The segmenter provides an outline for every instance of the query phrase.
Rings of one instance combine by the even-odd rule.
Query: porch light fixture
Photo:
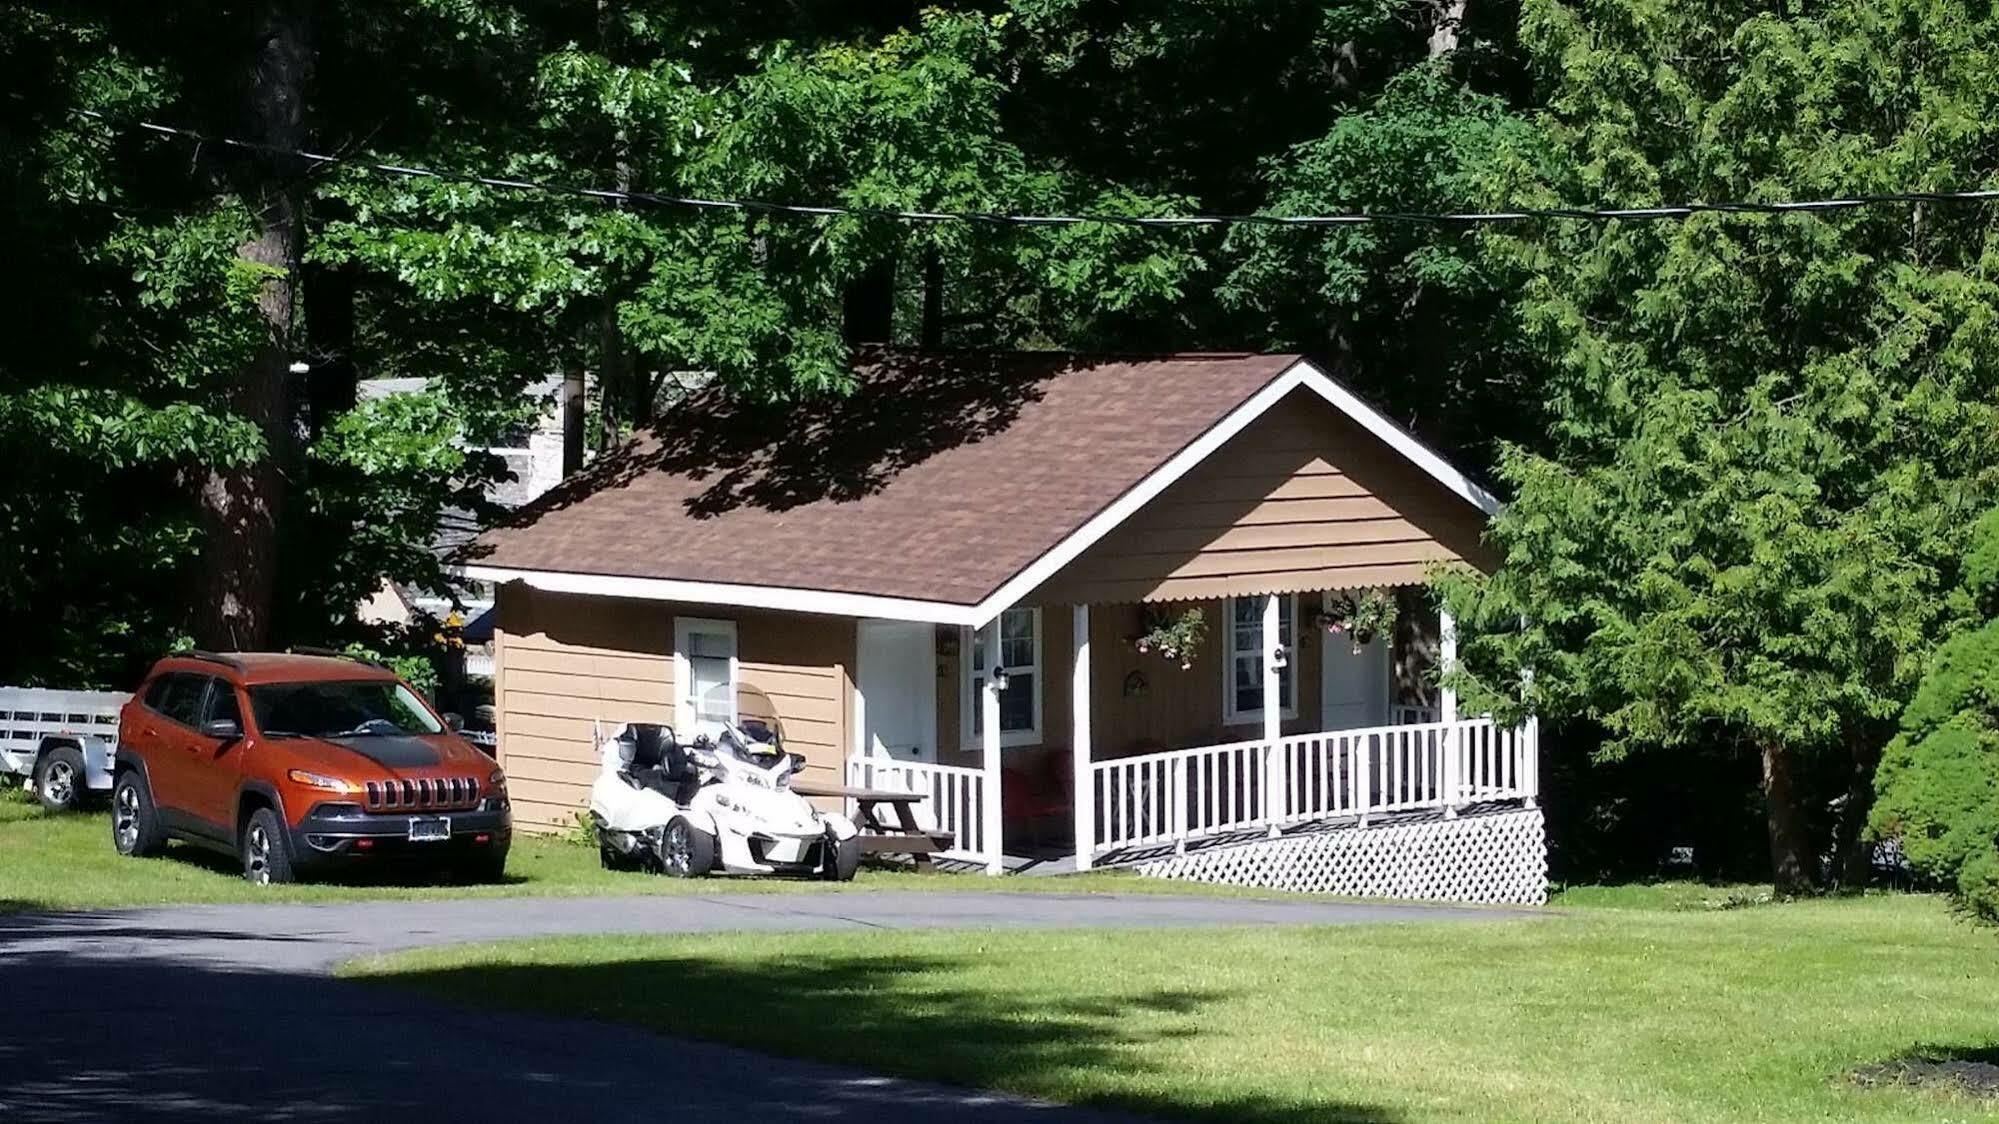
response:
[[[1285,645],[1277,644],[1271,647],[1271,660],[1273,668],[1282,669],[1288,667],[1288,650]]]
[[[988,678],[990,688],[996,692],[1004,692],[1009,687],[1009,677],[1006,667],[995,667]]]

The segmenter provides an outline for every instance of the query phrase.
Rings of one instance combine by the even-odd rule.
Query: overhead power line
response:
[[[861,217],[922,224],[957,222],[1030,227],[1110,225],[1150,229],[1250,226],[1311,228],[1385,224],[1471,226],[1554,220],[1605,222],[1682,219],[1708,213],[1771,214],[1834,212],[1875,206],[1923,203],[1982,204],[1999,200],[1999,189],[1932,192],[1903,191],[1806,200],[1767,202],[1705,202],[1621,208],[1527,208],[1466,212],[1369,211],[1303,215],[1266,214],[1129,215],[1099,212],[1068,214],[1020,214],[978,211],[924,211],[831,204],[790,204],[763,200],[721,199],[580,186],[373,161],[364,158],[281,147],[147,121],[122,122],[95,110],[78,109],[74,112],[115,126],[202,144],[291,158],[319,167],[342,167],[390,177],[434,180],[699,212],[734,212],[793,217]]]

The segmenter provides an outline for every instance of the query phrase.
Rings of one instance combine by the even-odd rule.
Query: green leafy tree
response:
[[[1532,441],[1541,430],[1531,358],[1509,316],[1509,303],[1524,274],[1516,264],[1486,252],[1476,229],[1405,224],[1305,229],[1241,227],[1228,240],[1237,262],[1221,295],[1239,317],[1258,328],[1262,347],[1304,350],[1342,358],[1352,379],[1379,405],[1470,465],[1492,464],[1500,440]],[[1271,164],[1271,195],[1263,209],[1283,214],[1371,211],[1463,212],[1488,209],[1487,168],[1532,141],[1531,125],[1500,97],[1467,87],[1456,52],[1403,69],[1371,102],[1341,116],[1324,135],[1299,144]]]
[[[1951,599],[1971,515],[1991,503],[1999,477],[1999,243],[1984,209],[1919,205],[1806,215],[1703,214],[1679,223],[1549,226],[1492,240],[1491,251],[1528,276],[1516,310],[1536,353],[1552,431],[1542,449],[1511,448],[1501,472],[1516,497],[1492,529],[1505,565],[1490,582],[1450,582],[1458,608],[1488,632],[1470,646],[1495,694],[1524,666],[1535,670],[1529,706],[1598,720],[1609,733],[1606,753],[1719,744],[1760,758],[1774,881],[1787,893],[1816,886],[1828,828],[1844,880],[1865,873],[1861,835],[1875,761],[1939,637],[1961,612]],[[1529,202],[1790,199],[1876,191],[1990,187],[1999,129],[1999,63],[1993,14],[1935,0],[1835,3],[1802,14],[1755,4],[1654,5],[1536,0],[1523,10],[1522,39],[1546,95],[1541,146],[1497,162],[1495,182]],[[1820,814],[1835,792],[1842,810]]]
[[[176,643],[187,633],[188,568],[203,548],[194,481],[253,464],[268,452],[263,435],[232,410],[220,385],[254,354],[263,334],[256,304],[266,274],[236,254],[254,225],[245,210],[187,181],[183,158],[163,161],[157,147],[110,134],[77,110],[123,115],[151,113],[174,95],[173,78],[116,47],[104,26],[12,6],[0,14],[0,152],[0,243],[9,249],[0,294],[8,324],[0,357],[0,600],[0,626],[10,639],[0,658],[0,682],[115,685],[128,682],[141,660]]]

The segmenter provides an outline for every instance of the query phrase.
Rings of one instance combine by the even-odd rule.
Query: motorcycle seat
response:
[[[680,805],[688,804],[698,786],[698,774],[691,759],[678,742],[671,727],[647,723],[632,723],[626,729],[634,747],[629,766],[620,774],[633,788],[656,791]]]

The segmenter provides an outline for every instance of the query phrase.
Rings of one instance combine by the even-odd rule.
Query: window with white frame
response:
[[[1264,597],[1229,598],[1225,603],[1229,657],[1224,666],[1225,722],[1232,725],[1259,722],[1264,718],[1263,641]],[[1288,719],[1297,715],[1295,646],[1297,607],[1295,594],[1279,596],[1279,642],[1288,655],[1278,673],[1280,715]]]
[[[975,749],[983,740],[983,693],[986,676],[987,643],[995,625],[1000,629],[1000,665],[1006,675],[1006,684],[999,694],[1000,741],[1003,746],[1037,744],[1041,741],[1043,680],[1040,609],[1020,608],[1003,611],[998,621],[975,633],[965,629],[961,636],[967,653],[962,661],[964,746]]]
[[[675,619],[675,673],[682,692],[674,720],[685,738],[700,733],[714,734],[723,726],[737,721],[737,636],[735,622],[681,617]]]

